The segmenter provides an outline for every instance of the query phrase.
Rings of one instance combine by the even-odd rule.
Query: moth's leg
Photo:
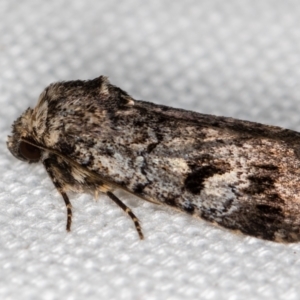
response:
[[[131,210],[131,209],[126,206],[122,201],[115,196],[112,192],[108,191],[106,193],[108,197],[112,200],[120,207],[121,207],[123,211],[127,213],[131,218],[133,221],[140,238],[140,239],[144,239],[144,238],[140,224],[138,219]]]
[[[66,193],[59,190],[59,191],[61,194],[65,202],[67,209],[67,219],[66,230],[69,231],[70,231],[71,227],[72,219],[72,206]]]
[[[66,205],[67,211],[67,219],[66,230],[70,232],[72,220],[72,206],[70,201],[66,193],[63,188],[63,185],[59,180],[61,174],[57,174],[57,170],[53,164],[53,160],[47,159],[43,161],[43,163],[47,172],[51,179],[54,185],[63,198]]]

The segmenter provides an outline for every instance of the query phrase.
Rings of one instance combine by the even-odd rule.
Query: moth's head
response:
[[[11,153],[17,158],[23,161],[26,161],[30,163],[37,162],[41,159],[42,150],[36,146],[30,134],[31,132],[31,127],[30,118],[31,120],[33,110],[29,108],[12,124],[13,131],[12,129],[12,136],[8,136],[7,142],[7,146]]]

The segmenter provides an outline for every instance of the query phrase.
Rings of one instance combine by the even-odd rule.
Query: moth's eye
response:
[[[19,154],[25,159],[29,161],[37,161],[40,159],[41,155],[41,150],[38,148],[32,145],[22,141],[19,145]]]

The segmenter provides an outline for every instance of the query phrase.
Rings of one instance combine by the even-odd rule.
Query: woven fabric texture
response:
[[[1,0],[0,5],[0,138],[1,142],[0,155],[0,299],[119,299],[147,300],[152,299],[232,299],[300,299],[300,244],[283,245],[234,234],[169,208],[150,204],[121,192],[117,194],[140,218],[146,239],[140,242],[130,219],[106,197],[101,195],[96,202],[91,195],[70,195],[74,210],[72,233],[65,232],[66,213],[65,206],[41,164],[29,165],[14,158],[6,148],[6,139],[12,123],[27,107],[35,105],[41,91],[51,82],[76,79],[89,79],[102,75],[108,76],[111,82],[125,90],[136,99],[213,114],[277,125],[300,131],[300,28],[300,1],[198,0],[177,1],[165,0],[142,1],[134,0],[115,1],[69,0],[54,0],[47,2],[35,0]]]

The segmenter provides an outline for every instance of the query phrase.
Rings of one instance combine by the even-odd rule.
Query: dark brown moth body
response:
[[[122,90],[110,84],[106,78],[102,76],[93,80],[64,82],[52,84],[43,91],[35,108],[26,110],[13,124],[13,135],[8,138],[7,146],[15,157],[30,162],[42,162],[54,184],[63,197],[68,209],[67,230],[71,225],[71,205],[67,196],[67,191],[105,193],[126,212],[132,217],[141,239],[143,237],[138,218],[112,193],[116,189],[121,188],[144,199],[155,203],[166,204],[224,227],[256,237],[279,242],[298,242],[300,238],[300,187],[299,183],[300,167],[299,154],[300,134],[294,131],[230,118],[211,116],[135,100]]]

